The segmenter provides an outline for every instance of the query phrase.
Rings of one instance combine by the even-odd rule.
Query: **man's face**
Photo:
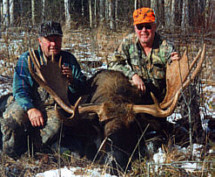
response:
[[[44,37],[40,37],[39,39],[39,43],[41,47],[42,51],[45,55],[47,57],[53,56],[52,55],[52,54],[56,55],[60,53],[61,49],[62,41],[62,37],[57,35],[53,35],[53,36]]]
[[[153,43],[154,38],[156,29],[156,24],[154,23],[141,23],[143,24],[139,24],[135,25],[135,31],[139,40],[141,44],[147,44],[152,45]]]

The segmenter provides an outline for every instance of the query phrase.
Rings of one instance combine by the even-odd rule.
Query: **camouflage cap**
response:
[[[63,36],[62,27],[61,29],[61,24],[57,22],[51,21],[47,21],[43,23],[42,23],[39,29],[39,36],[48,37],[46,36],[56,35]]]

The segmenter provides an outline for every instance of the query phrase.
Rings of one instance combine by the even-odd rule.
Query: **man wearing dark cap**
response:
[[[30,75],[28,65],[28,60],[29,52],[25,52],[20,57],[14,70],[13,87],[13,96],[14,100],[7,108],[3,115],[3,119],[1,129],[3,136],[3,151],[11,157],[18,157],[27,150],[27,138],[30,133],[34,137],[40,137],[35,143],[36,148],[40,148],[44,146],[49,145],[55,140],[60,128],[60,122],[54,111],[54,100],[44,89],[40,87]],[[54,54],[55,61],[58,61],[61,56],[62,58],[62,74],[68,78],[70,85],[68,89],[70,98],[75,102],[79,95],[84,90],[86,77],[82,73],[79,65],[75,57],[71,53],[61,50],[63,32],[62,31],[60,23],[48,21],[41,24],[39,31],[39,45],[38,49],[34,51],[37,57],[44,59],[44,56],[49,59]]]
[[[129,34],[122,42],[119,47],[114,54],[112,61],[110,69],[122,71],[137,87],[140,91],[144,97],[143,101],[147,104],[151,104],[153,102],[150,96],[150,92],[153,92],[157,99],[160,101],[164,98],[166,85],[165,80],[165,74],[167,61],[172,60],[179,60],[179,56],[177,52],[175,52],[173,45],[168,41],[162,38],[156,31],[155,15],[153,9],[146,7],[138,9],[133,12],[134,27],[135,33]]]

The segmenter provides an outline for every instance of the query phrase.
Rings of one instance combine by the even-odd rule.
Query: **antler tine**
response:
[[[61,68],[62,64],[62,56],[60,56],[59,61],[59,68]]]
[[[203,62],[205,58],[206,46],[204,43],[203,48],[203,49],[201,53],[201,57],[196,67],[191,76],[189,80],[186,80],[183,84],[182,89],[186,88],[189,84],[190,82],[194,80],[194,79],[197,75],[201,69],[202,65]]]
[[[40,58],[41,65],[45,65],[44,64],[42,57],[40,57]]]
[[[190,66],[190,68],[193,68],[195,63],[196,63],[200,56],[203,51],[203,50],[200,49],[197,54],[197,55],[192,62]],[[204,49],[204,46],[203,47]]]
[[[54,53],[52,53],[51,61],[54,62]]]
[[[46,64],[47,64],[47,60],[48,62],[47,58],[43,52],[43,57]]]
[[[38,72],[38,74],[43,81],[45,81],[45,80],[40,71],[41,66],[34,51],[34,50],[29,49],[29,54],[31,59],[31,60],[27,59],[29,60],[27,61],[30,61],[30,64],[32,59],[33,63],[37,72]],[[32,72],[34,72],[33,69],[32,70]],[[31,65],[29,68],[31,67],[32,69]]]
[[[40,68],[40,64],[39,61],[38,61],[33,49],[29,49],[29,53],[30,57],[31,57],[36,69],[39,69]]]
[[[174,111],[177,104],[178,99],[180,94],[180,91],[178,91],[175,96],[172,102],[172,103],[168,109],[164,110],[160,107],[158,102],[157,100],[153,94],[152,92],[151,94],[152,98],[155,104],[153,105],[133,105],[133,111],[136,113],[146,113],[152,115],[156,117],[164,118],[172,114]]]

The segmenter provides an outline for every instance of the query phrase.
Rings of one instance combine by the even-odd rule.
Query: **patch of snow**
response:
[[[173,114],[167,117],[167,121],[169,121],[169,122],[174,124],[175,122],[176,121],[182,118],[181,114],[179,113],[173,113]]]
[[[69,168],[65,167],[63,168],[54,170],[50,170],[43,173],[39,173],[34,177],[90,177],[117,177],[114,175],[112,175],[104,173],[103,172],[101,169],[97,168],[93,169],[89,169],[78,167],[73,167]]]

